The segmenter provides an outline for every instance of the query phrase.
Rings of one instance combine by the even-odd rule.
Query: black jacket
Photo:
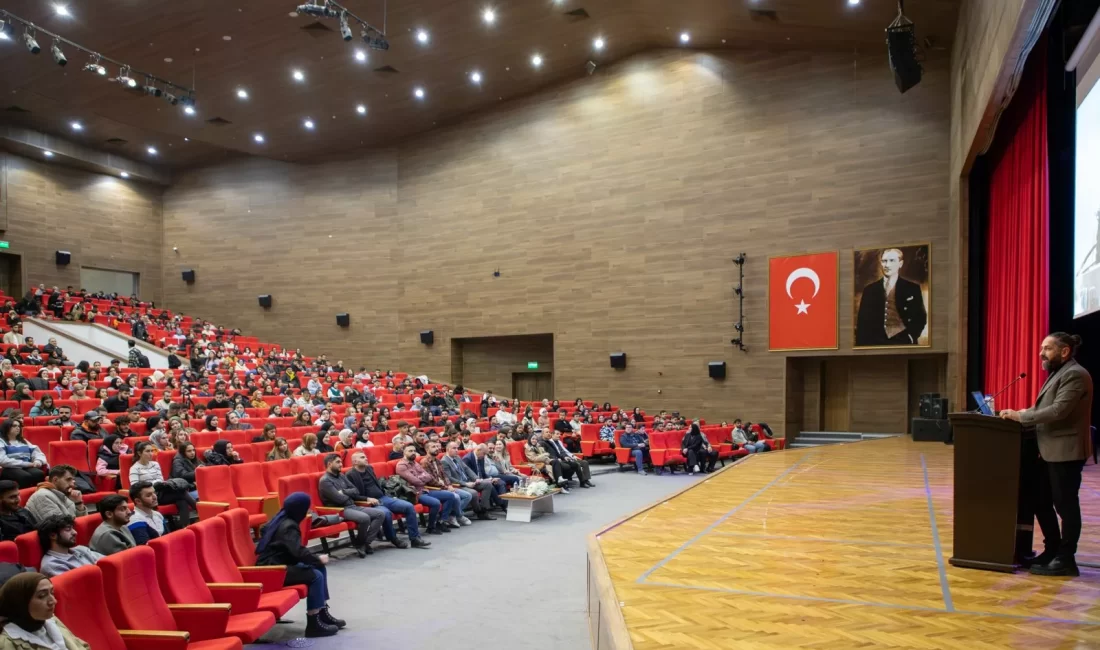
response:
[[[368,465],[365,470],[361,472],[353,468],[346,473],[346,477],[355,487],[360,495],[380,500],[386,495],[374,472],[373,468]]]
[[[681,449],[699,452],[706,446],[704,438],[702,434],[697,434],[691,431],[689,431],[683,438],[681,445]]]
[[[298,522],[285,517],[279,524],[271,540],[263,551],[257,556],[257,564],[261,566],[270,565],[283,565],[292,567],[300,563],[317,567],[323,566],[319,558],[303,545]]]
[[[80,427],[73,429],[70,435],[70,440],[73,440],[87,442],[91,440],[105,438],[103,429],[102,428],[94,432],[88,430],[81,426]]]
[[[892,338],[888,338],[885,331],[886,293],[885,287],[881,279],[866,286],[862,292],[856,326],[856,346],[892,345],[909,345],[916,344],[927,323],[927,314],[919,284],[899,276],[895,288],[895,305],[905,328],[903,332]]]
[[[122,413],[128,411],[129,407],[128,399],[122,399],[117,395],[109,397],[103,401],[103,409],[109,413]]]
[[[0,541],[14,541],[17,536],[26,533],[34,531],[36,528],[37,522],[33,514],[24,507],[12,513],[4,515],[0,515]]]
[[[559,419],[555,421],[553,428],[557,431],[562,432],[563,434],[567,433],[571,434],[573,432],[572,427],[569,421],[563,419]]]
[[[564,459],[565,457],[554,444],[552,440],[543,440],[541,442],[542,446],[553,459],[560,460]],[[564,443],[562,445],[564,448]]]
[[[182,456],[177,454],[172,463],[170,478],[178,478],[187,481],[191,488],[195,490],[195,476],[197,467],[197,463]]]

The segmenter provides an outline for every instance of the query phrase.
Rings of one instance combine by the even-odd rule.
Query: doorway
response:
[[[540,401],[544,399],[553,399],[552,373],[546,372],[513,372],[512,377],[512,395],[515,399],[523,401]]]
[[[839,358],[825,360],[823,367],[823,372],[821,392],[822,396],[822,422],[824,431],[835,432],[845,432],[849,430],[849,368],[847,359]]]
[[[7,295],[19,300],[23,296],[22,285],[22,279],[21,256],[8,253],[0,253],[0,289]]]

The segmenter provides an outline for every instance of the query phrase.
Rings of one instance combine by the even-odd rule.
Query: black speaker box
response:
[[[272,305],[272,295],[268,294],[258,296],[259,305],[264,308],[270,308]]]
[[[434,341],[434,331],[430,330],[420,331],[420,339],[422,344],[428,345],[432,345]]]
[[[920,395],[919,402],[919,414],[921,418],[932,418],[931,412],[933,399],[939,399],[940,395],[937,393],[925,393]]]
[[[188,283],[193,283],[195,280],[195,271],[192,269],[187,269],[182,271],[182,280]]]
[[[338,313],[336,316],[336,321],[338,326],[344,327],[348,327],[350,324],[350,317],[348,313]]]
[[[922,77],[922,67],[917,58],[916,37],[912,23],[906,25],[892,26],[886,29],[890,69],[894,72],[896,86],[900,92],[904,93],[920,82]]]
[[[71,259],[71,255],[69,251],[65,251],[57,250],[55,253],[55,258],[56,264],[62,266],[70,264]]]
[[[619,369],[625,369],[627,365],[626,353],[620,352],[618,353],[612,353],[610,356],[610,364],[612,368]]]
[[[940,420],[946,420],[948,413],[948,400],[945,398],[940,398],[938,397],[931,400],[928,418]]]
[[[913,418],[911,424],[912,437],[913,441],[946,442],[950,438],[951,428],[949,421],[944,419],[935,419]]]
[[[725,379],[726,375],[726,362],[722,361],[716,361],[714,362],[709,362],[708,367],[709,377],[713,379]]]

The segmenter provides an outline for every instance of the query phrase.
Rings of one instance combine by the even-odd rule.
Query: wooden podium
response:
[[[970,413],[954,413],[949,415],[954,437],[954,523],[953,554],[949,561],[954,566],[995,571],[1012,572],[1021,565],[1021,559],[1031,553],[1034,519],[1034,501],[1037,490],[1036,478],[1038,451],[1033,429],[1026,429],[1016,422],[995,417]]]

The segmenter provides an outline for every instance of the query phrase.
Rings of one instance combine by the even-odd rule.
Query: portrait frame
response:
[[[932,246],[930,241],[924,241],[853,249],[852,263],[853,275],[852,298],[852,350],[902,350],[925,349],[932,347],[932,321],[935,313],[932,307]],[[916,343],[904,344],[888,342],[869,344],[860,340],[860,308],[865,290],[883,278],[881,267],[881,253],[890,249],[899,249],[902,253],[902,266],[898,274],[900,279],[919,286],[925,317],[925,325]]]

